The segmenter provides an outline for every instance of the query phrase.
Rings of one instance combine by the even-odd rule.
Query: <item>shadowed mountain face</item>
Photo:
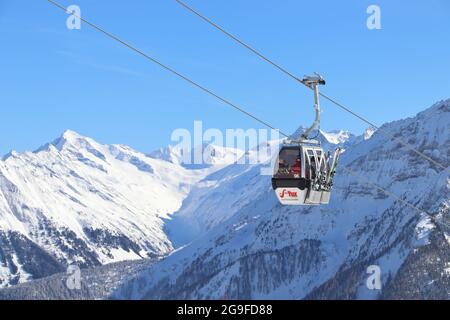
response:
[[[412,118],[386,124],[377,132],[346,147],[338,172],[330,205],[317,207],[283,207],[279,205],[270,187],[270,177],[260,176],[260,166],[231,166],[210,176],[207,184],[194,187],[175,217],[188,217],[193,225],[199,226],[192,243],[154,265],[130,282],[125,283],[116,290],[114,298],[173,299],[317,299],[436,298],[447,299],[450,289],[449,171],[435,166],[399,143],[397,139],[401,139],[448,168],[450,161],[450,100],[438,104]],[[382,290],[370,290],[367,286],[368,266],[377,265],[381,272]],[[373,181],[419,209],[414,209],[368,184],[366,180]],[[343,165],[356,175],[342,170]],[[433,216],[433,222],[425,212]]]
[[[143,260],[127,261],[114,263],[80,270],[80,276],[79,287],[74,286],[70,279],[76,274],[64,272],[57,273],[48,277],[17,285],[0,290],[0,300],[12,300],[16,299],[25,300],[31,300],[35,299],[40,300],[62,300],[60,299],[92,300],[107,299],[121,283],[125,282],[137,275],[148,267],[154,261],[151,259],[141,259]],[[69,281],[72,285],[67,285]]]
[[[319,137],[329,149],[337,143],[345,146],[330,205],[317,207],[282,207],[271,189],[270,177],[260,175],[261,165],[244,165],[230,164],[210,171],[186,170],[166,151],[157,153],[167,160],[150,159],[123,146],[99,146],[88,138],[89,147],[84,143],[81,157],[72,154],[67,166],[81,178],[90,182],[95,178],[85,173],[95,169],[96,187],[103,196],[100,206],[88,201],[98,193],[81,193],[78,183],[73,188],[82,194],[65,192],[90,209],[97,208],[95,217],[102,216],[102,224],[91,216],[92,224],[80,223],[83,216],[75,214],[75,222],[54,227],[59,215],[50,213],[33,196],[22,202],[17,201],[35,190],[26,184],[18,184],[17,174],[11,174],[12,161],[24,156],[12,154],[0,167],[1,190],[0,213],[6,212],[3,224],[39,245],[35,255],[46,262],[51,273],[61,269],[61,255],[93,266],[104,262],[108,252],[118,255],[112,248],[121,248],[122,252],[151,256],[172,253],[162,259],[107,266],[92,269],[89,280],[83,280],[82,293],[75,293],[60,284],[67,277],[64,273],[0,291],[0,298],[45,298],[192,299],[400,299],[405,298],[448,299],[450,290],[450,173],[423,159],[395,139],[401,139],[448,168],[450,163],[450,100],[438,103],[415,117],[386,124],[378,131],[356,138],[345,132],[323,133]],[[103,186],[111,179],[117,184],[127,184],[130,175],[135,173],[133,180],[150,175],[151,187],[157,189],[163,184],[170,190],[183,190],[176,198],[176,206],[163,201],[158,212],[146,197],[133,198],[133,203],[119,202],[127,214],[135,214],[119,220],[114,215],[106,216],[108,205],[135,195],[131,192],[121,196],[115,188],[105,190]],[[27,256],[19,258],[17,245],[9,244],[10,249],[0,252],[0,257],[15,253],[0,261],[1,266],[14,264],[24,279],[31,274]],[[376,265],[381,272],[382,290],[368,290],[368,267]],[[144,235],[136,237],[140,230],[145,228],[144,219],[136,223],[143,206],[153,214]],[[53,143],[37,153],[55,152],[59,158],[68,159],[59,143]],[[413,205],[416,210],[368,184],[368,179]],[[116,161],[128,168],[120,170],[120,181],[114,180]],[[61,211],[69,222],[76,210]],[[57,176],[61,174],[58,166],[48,166]],[[101,286],[108,273],[113,281]],[[10,234],[0,240],[12,243]],[[29,179],[30,186],[40,185],[37,181]],[[26,161],[34,165],[32,153]],[[169,176],[170,170],[171,182],[160,177]],[[164,199],[167,189],[159,196]]]

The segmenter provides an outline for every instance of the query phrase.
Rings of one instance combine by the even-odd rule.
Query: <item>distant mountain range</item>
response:
[[[11,152],[0,163],[0,286],[7,286],[46,276],[65,269],[70,264],[76,264],[82,267],[90,267],[120,261],[164,256],[174,249],[163,228],[165,219],[178,210],[193,185],[208,175],[228,164],[227,160],[232,158],[226,153],[236,151],[218,148],[213,158],[218,164],[196,170],[188,170],[179,164],[147,156],[124,145],[103,145],[72,131],[66,131],[61,137],[35,151],[22,154]]]
[[[178,147],[164,148],[146,156],[125,146],[103,145],[68,130],[61,138],[35,151],[23,154],[12,153],[0,162],[0,285],[7,286],[22,282],[29,282],[0,291],[0,299],[29,298],[212,299],[309,299],[450,298],[450,172],[436,166],[394,140],[400,139],[448,168],[450,163],[450,100],[437,103],[414,117],[385,124],[377,131],[369,129],[360,137],[344,131],[320,132],[318,137],[326,148],[331,149],[338,144],[346,148],[340,163],[356,175],[338,168],[331,205],[316,207],[282,207],[271,189],[270,176],[260,175],[261,164],[238,165],[230,161],[237,155],[251,157],[253,152],[221,148],[211,154],[217,157],[209,166],[190,168],[182,165]],[[72,263],[91,268],[83,273],[82,291],[70,290],[62,285],[66,266]],[[366,284],[367,268],[374,264],[381,269],[382,290],[369,290]],[[366,182],[372,181],[418,208],[418,211]],[[100,266],[105,264],[130,259],[144,260]],[[103,283],[109,273],[112,279],[107,288]],[[31,281],[54,273],[52,277]]]

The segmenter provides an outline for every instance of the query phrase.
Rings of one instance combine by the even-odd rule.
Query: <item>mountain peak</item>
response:
[[[57,139],[50,144],[54,146],[60,151],[67,145],[76,145],[83,144],[84,146],[85,142],[87,142],[89,138],[85,137],[74,131],[69,129],[65,131],[64,131],[62,135]]]
[[[19,155],[17,151],[15,150],[11,150],[11,151],[7,153],[7,154],[3,156],[1,160],[4,161],[6,161],[8,158],[13,157],[17,157]]]
[[[352,135],[349,131],[345,130],[334,130],[327,132],[320,130],[320,133],[329,143],[337,145],[346,143],[352,136]]]
[[[375,128],[371,126],[372,127],[368,127],[365,131],[363,135],[364,140],[367,140],[371,138],[375,132],[376,130]]]
[[[51,142],[44,145],[35,150],[34,153],[37,153],[41,151],[50,151],[54,148],[59,151],[63,150],[65,146],[74,146],[81,147],[89,144],[90,138],[83,136],[76,132],[68,129],[63,132],[59,137]]]
[[[320,129],[318,130],[314,130],[310,135],[311,138],[317,139],[326,144],[337,145],[348,143],[352,141],[356,137],[352,133],[347,130],[337,130],[325,131]],[[291,135],[290,139],[299,139],[302,135],[307,129],[307,128],[302,125]]]
[[[67,140],[77,139],[80,138],[85,138],[73,130],[67,129],[62,135],[61,137]]]

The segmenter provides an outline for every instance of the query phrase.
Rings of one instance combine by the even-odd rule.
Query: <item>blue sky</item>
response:
[[[105,143],[124,143],[146,153],[169,143],[172,131],[177,128],[193,128],[193,120],[202,120],[206,128],[261,128],[258,124],[192,87],[153,64],[84,25],[81,30],[68,30],[65,25],[66,15],[44,0],[13,1],[0,0],[0,37],[2,44],[0,55],[0,155],[14,149],[19,151],[32,150],[57,137],[66,129],[71,129]],[[219,1],[185,0],[190,4],[239,37],[300,76],[317,71],[324,75],[328,81],[324,91],[378,124],[413,115],[439,100],[450,98],[450,2],[446,0],[412,1],[350,0],[346,1],[252,0],[243,1],[235,0]],[[81,8],[83,17],[98,24],[211,89],[287,132],[293,131],[300,125],[309,125],[313,118],[311,93],[201,21],[172,0],[130,0],[126,1],[86,0],[59,0],[64,5],[78,4]],[[344,128],[360,134],[367,125],[323,101],[322,128],[327,130]],[[371,4],[379,4],[382,14],[382,30],[368,30],[366,26],[367,8]]]

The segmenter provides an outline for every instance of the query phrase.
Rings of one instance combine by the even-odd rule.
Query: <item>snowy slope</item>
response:
[[[158,262],[129,263],[130,275],[122,277],[124,266],[94,269],[84,292],[86,298],[159,299],[263,298],[316,299],[395,298],[448,299],[450,290],[450,173],[437,167],[381,133],[385,130],[395,137],[406,141],[448,168],[450,163],[450,100],[438,103],[413,118],[388,123],[378,131],[369,130],[362,136],[341,141],[344,132],[320,133],[319,138],[332,149],[337,141],[345,147],[330,206],[316,207],[281,207],[271,189],[270,177],[260,175],[261,165],[229,165],[217,171],[207,173],[203,172],[174,215],[166,216],[163,226],[168,242],[179,248]],[[64,279],[64,274],[0,291],[0,297],[11,299],[24,298],[80,298],[79,294],[61,287],[59,279]],[[366,288],[367,267],[374,264],[381,267],[383,291],[371,291]],[[375,182],[433,216],[433,222],[426,214],[422,214],[367,184],[366,179]],[[24,260],[42,259],[50,269],[55,267],[51,259],[47,259],[44,253],[37,250],[33,257]],[[105,272],[113,277],[112,283],[102,287]],[[360,176],[363,181],[343,170],[343,166]],[[20,239],[10,237],[10,242],[23,244]],[[169,156],[164,165],[174,165]],[[6,183],[10,195],[14,188]],[[255,156],[253,150],[245,156]]]
[[[260,177],[261,166],[250,165],[250,163],[258,163],[253,159],[257,159],[261,162],[268,162],[263,165],[268,166],[272,156],[269,150],[276,150],[276,140],[264,143],[244,154],[245,160],[240,164],[231,165],[210,175],[195,185],[183,203],[181,209],[171,216],[166,228],[172,242],[176,247],[186,244],[207,231],[225,221],[239,210],[255,200],[255,196],[266,193],[271,187],[270,177]],[[334,152],[337,146],[347,147],[360,139],[346,131],[340,130],[329,132],[320,131],[317,137],[326,151]],[[295,140],[305,129],[301,126],[292,136]]]
[[[35,151],[22,154],[11,152],[0,163],[0,287],[26,281],[64,270],[66,265],[73,263],[86,267],[118,261],[165,255],[172,251],[172,245],[163,229],[164,221],[172,213],[178,210],[193,184],[212,172],[224,166],[226,162],[200,170],[188,170],[176,164],[148,157],[126,146],[120,145],[103,145],[71,131],[67,131],[59,138]]]
[[[450,186],[449,171],[438,168],[401,145],[397,141],[382,134],[383,129],[409,143],[448,168],[450,161],[450,100],[438,103],[415,117],[386,124],[369,139],[361,139],[349,146],[343,156],[330,206],[301,208],[280,206],[271,190],[269,177],[259,175],[260,166],[230,166],[203,180],[211,181],[212,187],[193,191],[179,212],[198,217],[201,232],[191,235],[192,242],[149,268],[133,280],[126,283],[115,292],[114,298],[181,299],[196,299],[227,298],[231,299],[286,298],[290,299],[311,298],[448,298],[450,278],[446,271],[450,262]],[[366,288],[366,268],[374,264],[381,267],[384,291],[371,291]],[[422,210],[429,212],[435,219],[436,225],[424,214],[372,187],[365,179],[372,181],[391,191]],[[342,170],[342,165],[361,176],[363,180]]]

